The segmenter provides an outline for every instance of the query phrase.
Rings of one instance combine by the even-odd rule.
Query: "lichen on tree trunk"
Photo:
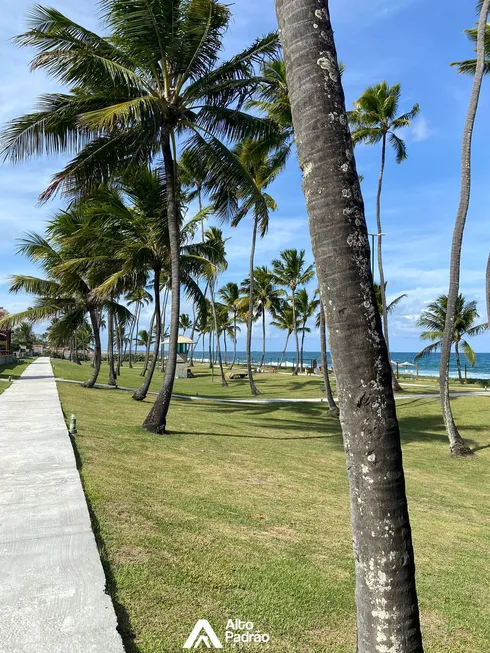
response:
[[[331,353],[335,369],[350,490],[356,582],[357,624],[357,653],[419,653],[423,652],[415,579],[415,567],[405,487],[400,436],[392,387],[392,374],[373,287],[364,207],[355,163],[328,6],[326,0],[275,0],[285,59],[295,135],[307,206],[314,257],[329,330]]]

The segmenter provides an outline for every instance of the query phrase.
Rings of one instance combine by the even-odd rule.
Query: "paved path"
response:
[[[0,652],[5,653],[123,653],[122,641],[116,630],[116,617],[110,597],[105,593],[105,578],[96,545],[70,439],[67,433],[49,358],[40,358],[26,369],[19,380],[0,395]]]

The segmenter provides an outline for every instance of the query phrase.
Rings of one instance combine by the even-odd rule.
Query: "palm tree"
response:
[[[282,364],[291,334],[293,333],[295,328],[294,324],[292,307],[286,300],[282,300],[278,308],[274,312],[273,316],[274,318],[271,325],[284,331],[286,331],[286,339],[285,343],[278,366],[280,368]],[[296,329],[299,329],[298,318],[296,315]]]
[[[488,329],[488,323],[480,324],[475,326],[475,322],[479,316],[476,301],[467,302],[464,296],[460,293],[457,300],[451,345],[454,344],[459,382],[463,384],[460,356],[460,349],[472,367],[476,362],[476,354],[464,337],[478,335]],[[447,295],[442,295],[434,302],[430,303],[422,313],[416,325],[427,330],[421,334],[421,340],[432,342],[414,357],[417,359],[437,351],[441,348],[446,323],[448,299]]]
[[[25,347],[28,350],[32,349],[32,347],[36,339],[33,328],[32,323],[26,320],[24,320],[13,330],[12,335],[12,349],[15,350],[20,349],[21,346]]]
[[[103,296],[110,295],[119,289],[125,291],[144,286],[147,278],[151,276],[153,286],[155,339],[153,353],[148,370],[140,387],[133,395],[133,399],[140,401],[146,397],[157,363],[162,333],[166,325],[162,324],[161,297],[162,284],[167,287],[172,267],[172,257],[166,207],[168,199],[168,189],[160,169],[128,169],[119,182],[119,188],[107,189],[102,197],[93,207],[79,236],[83,243],[89,234],[94,247],[93,256],[95,261],[107,260],[115,271],[98,287],[98,295]],[[194,220],[183,225],[179,219],[179,242],[180,254],[179,267],[180,283],[191,300],[203,302],[203,296],[196,279],[204,271],[205,255],[212,258],[214,249],[211,245],[190,243],[194,232]],[[91,260],[80,260],[80,265],[91,265]],[[93,232],[98,232],[98,237],[94,240]]]
[[[182,328],[183,334],[184,336],[186,332],[186,331],[192,327],[192,321],[188,314],[181,314],[179,321],[179,326],[181,330]]]
[[[150,336],[151,331],[145,330],[140,330],[137,334],[137,342],[138,346],[147,346],[148,343],[150,343],[150,346],[153,341],[153,337]]]
[[[240,188],[242,195],[252,197],[258,214],[266,216],[267,206],[239,159],[221,141],[238,142],[246,138],[265,138],[275,129],[272,123],[245,113],[239,109],[258,82],[254,67],[264,59],[276,54],[278,45],[276,33],[267,35],[227,61],[220,60],[223,37],[230,22],[229,8],[216,0],[189,0],[185,2],[104,0],[100,3],[109,35],[101,37],[77,24],[56,10],[39,6],[32,9],[29,18],[30,30],[16,38],[19,45],[37,48],[38,53],[32,63],[32,69],[43,68],[57,80],[73,85],[71,92],[43,95],[39,111],[14,119],[4,134],[3,151],[13,162],[33,154],[83,148],[52,181],[42,198],[51,197],[56,190],[85,192],[129,164],[148,164],[158,157],[162,158],[167,191],[167,224],[169,233],[172,292],[170,339],[167,368],[161,390],[144,424],[148,431],[164,433],[175,375],[180,308],[180,267],[179,221],[181,211],[176,171],[177,145],[181,143],[211,174],[217,215],[222,217],[230,213],[229,187]]]
[[[133,338],[135,342],[135,356],[137,356],[138,340],[137,335],[139,332],[139,321],[141,316],[141,312],[144,306],[149,304],[152,300],[152,297],[145,288],[138,288],[129,293],[128,298],[128,306],[136,305],[135,318],[129,334],[129,367],[132,368],[132,348]],[[137,337],[134,337],[135,333]]]
[[[478,4],[481,9],[477,33],[477,62],[471,96],[463,133],[460,200],[452,239],[450,265],[450,275],[445,327],[442,341],[439,380],[442,412],[450,444],[451,454],[455,456],[470,456],[474,455],[470,448],[465,444],[455,424],[450,403],[449,390],[449,363],[459,294],[461,254],[464,230],[469,207],[471,190],[471,160],[473,133],[485,67],[485,43],[487,19],[490,9],[490,0],[484,0]]]
[[[256,396],[260,394],[256,386],[253,378],[251,350],[254,308],[254,281],[255,255],[257,236],[264,237],[268,231],[269,223],[269,211],[277,211],[277,205],[275,201],[265,190],[283,169],[283,153],[271,151],[273,141],[267,140],[268,146],[256,152],[256,141],[249,141],[242,142],[236,149],[236,153],[248,171],[255,184],[256,191],[260,197],[259,204],[254,197],[249,196],[245,201],[242,209],[232,222],[232,226],[237,226],[241,220],[248,212],[252,212],[253,219],[252,234],[249,263],[249,277],[250,285],[248,289],[249,304],[247,314],[247,328],[246,347],[247,369],[250,387],[252,395]],[[263,213],[261,209],[264,203],[268,210]]]
[[[226,241],[223,237],[222,230],[216,227],[210,227],[205,233],[205,237],[204,241],[216,254],[213,259],[206,261],[205,267],[203,275],[207,280],[209,288],[210,304],[216,340],[215,346],[219,364],[221,377],[221,384],[223,388],[229,387],[224,372],[220,341],[220,334],[215,299],[215,289],[219,273],[227,269],[225,246]]]
[[[270,311],[273,315],[280,305],[282,292],[277,288],[274,273],[265,266],[254,267],[254,280],[253,285],[254,289],[253,308],[253,312],[252,319],[255,321],[261,318],[262,326],[262,351],[260,367],[264,365],[266,350],[266,313]],[[246,295],[239,301],[239,306],[245,310],[249,309],[250,301],[248,294],[250,287],[250,279],[248,278],[242,283],[241,290]]]
[[[296,304],[297,314],[302,334],[300,349],[300,368],[303,372],[304,368],[303,354],[304,350],[304,341],[306,332],[309,332],[307,325],[308,320],[314,315],[320,303],[320,300],[317,296],[316,291],[312,298],[310,298],[306,289],[302,288],[297,292],[296,299]]]
[[[324,308],[320,299],[319,306],[319,312],[317,316],[316,326],[319,329],[320,337],[321,361],[326,395],[329,406],[329,415],[335,417],[339,416],[339,410],[336,404],[332,391],[330,380],[327,355],[327,340],[325,314]]]
[[[392,386],[392,373],[373,288],[366,221],[338,66],[334,35],[327,3],[310,0],[275,0],[285,61],[299,164],[301,168],[317,275],[325,310],[342,417],[341,425],[347,458],[356,581],[357,623],[357,653],[368,653],[390,647],[412,653],[423,653],[415,579],[415,566],[406,494],[399,429]]]
[[[233,282],[229,282],[219,290],[218,293],[228,311],[232,315],[233,327],[233,358],[229,368],[231,370],[235,364],[237,347],[237,337],[239,308],[240,292],[237,284]]]
[[[305,250],[288,249],[280,252],[280,258],[272,261],[272,265],[276,281],[279,285],[287,287],[291,293],[291,303],[293,314],[293,323],[296,348],[296,362],[293,371],[293,375],[297,375],[300,361],[300,352],[297,323],[296,302],[296,292],[299,286],[306,284],[314,277],[314,265],[306,265],[305,256]]]
[[[93,387],[97,380],[100,371],[102,356],[100,329],[102,312],[106,311],[110,315],[117,315],[123,319],[132,317],[128,309],[114,301],[111,297],[103,299],[97,296],[96,289],[107,274],[107,269],[100,265],[95,266],[88,270],[77,270],[71,266],[75,253],[73,248],[59,245],[59,241],[64,242],[67,233],[72,233],[77,229],[84,214],[85,207],[73,205],[69,211],[62,211],[55,216],[48,226],[49,235],[45,238],[33,233],[27,234],[20,242],[18,252],[27,256],[29,260],[41,267],[48,279],[25,275],[12,275],[10,292],[16,293],[22,291],[38,297],[33,306],[22,312],[10,315],[0,321],[1,326],[12,327],[27,319],[33,323],[57,318],[57,336],[63,335],[65,342],[72,338],[74,331],[85,323],[85,315],[89,315],[94,338],[94,368],[90,379],[85,383],[85,387]]]
[[[470,59],[452,63],[451,66],[455,66],[458,68],[458,72],[464,74],[470,74],[474,75],[476,73],[477,65],[477,59]],[[485,50],[484,74],[490,74],[490,23],[487,23],[486,27],[485,44],[484,46]],[[470,29],[465,31],[471,42],[477,44],[478,38],[478,29]]]
[[[355,145],[359,143],[376,144],[381,143],[381,165],[378,183],[376,203],[376,217],[378,240],[378,267],[380,282],[379,284],[383,307],[382,314],[385,339],[389,353],[388,312],[386,308],[386,299],[382,251],[381,197],[384,177],[387,143],[391,145],[395,152],[398,165],[407,158],[406,143],[395,133],[405,127],[409,126],[411,122],[419,113],[419,105],[415,104],[410,111],[397,117],[401,93],[401,84],[396,84],[390,87],[385,81],[380,84],[368,88],[354,104],[354,110],[349,112],[348,116],[352,132],[352,138]],[[393,374],[393,385],[396,390],[402,390]]]
[[[380,286],[377,282],[373,283],[379,314],[383,315],[384,310],[381,290]],[[387,306],[387,310],[388,314],[392,313],[398,305],[403,299],[407,298],[407,294],[403,293],[390,302]],[[385,295],[386,293],[387,282],[385,280]]]

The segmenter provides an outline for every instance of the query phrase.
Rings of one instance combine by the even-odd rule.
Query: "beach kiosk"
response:
[[[176,371],[175,378],[187,378],[188,354],[191,346],[197,343],[186,336],[178,335],[177,354],[177,358]],[[170,344],[168,339],[163,342],[164,346]]]

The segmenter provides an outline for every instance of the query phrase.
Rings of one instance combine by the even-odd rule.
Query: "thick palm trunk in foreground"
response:
[[[336,375],[350,490],[356,581],[357,623],[357,653],[376,653],[392,651],[398,653],[419,653],[423,652],[416,590],[414,557],[405,488],[400,436],[391,381],[391,370],[372,283],[367,232],[364,209],[347,120],[328,5],[325,0],[275,0],[285,58],[294,127],[319,284],[329,327],[331,351]]]
[[[474,454],[461,437],[455,424],[450,403],[449,390],[449,370],[450,354],[454,331],[454,326],[460,279],[460,265],[463,236],[470,200],[471,186],[471,155],[473,131],[479,100],[485,65],[485,45],[486,23],[490,8],[490,0],[483,0],[478,27],[477,56],[477,66],[463,135],[460,201],[453,235],[450,264],[450,279],[447,304],[446,320],[441,349],[440,374],[440,393],[443,416],[450,444],[451,454],[455,456],[470,456]]]
[[[322,368],[326,395],[329,406],[329,415],[334,416],[339,416],[339,410],[334,399],[331,387],[329,375],[327,355],[327,348],[326,329],[324,308],[322,303],[320,301],[320,334],[321,356]]]
[[[169,134],[163,138],[163,151],[167,193],[167,209],[171,267],[171,320],[169,338],[168,358],[162,387],[152,408],[143,425],[149,431],[159,434],[165,433],[166,429],[167,415],[171,400],[172,392],[175,378],[180,309],[180,255],[179,232],[179,216],[176,192],[176,184],[174,163],[171,148]]]
[[[93,370],[91,377],[84,385],[88,388],[94,387],[100,371],[102,358],[102,354],[99,321],[97,311],[92,307],[89,312],[92,328],[94,340],[94,347]]]
[[[143,382],[140,387],[132,396],[133,399],[137,401],[141,401],[145,399],[149,390],[152,379],[157,365],[160,340],[161,319],[160,296],[160,269],[157,268],[154,272],[154,294],[155,308],[154,317],[155,315],[156,328],[154,348],[152,359]]]
[[[247,368],[251,393],[254,397],[260,394],[260,393],[255,384],[253,376],[251,354],[251,349],[253,322],[254,294],[254,260],[258,226],[258,220],[256,216],[254,217],[251,252],[250,255],[250,262],[249,277],[250,281],[249,292],[249,303],[247,321],[246,357],[247,361]]]

